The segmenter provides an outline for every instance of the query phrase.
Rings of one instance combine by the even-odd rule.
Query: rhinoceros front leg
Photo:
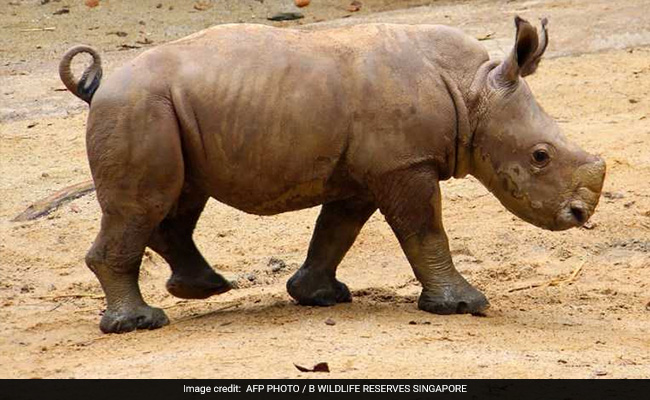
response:
[[[417,278],[423,287],[418,303],[419,309],[438,314],[469,313],[478,313],[489,307],[489,303],[484,295],[467,282],[454,266],[449,249],[448,240],[442,224],[441,209],[441,194],[436,173],[425,168],[417,171],[404,170],[389,174],[380,178],[376,193],[379,206],[397,237]]]
[[[377,208],[373,201],[366,199],[353,198],[329,203],[323,205],[315,227],[306,260],[302,266],[287,282],[287,289],[290,295],[302,305],[308,305],[329,306],[338,303],[351,301],[351,295],[346,285],[335,278],[337,267],[353,243],[362,227]]]

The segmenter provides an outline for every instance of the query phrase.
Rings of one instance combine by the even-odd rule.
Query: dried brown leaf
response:
[[[329,373],[330,371],[328,364],[329,363],[323,362],[317,364],[312,368],[307,368],[294,363],[294,365],[299,371],[304,372],[325,372]]]

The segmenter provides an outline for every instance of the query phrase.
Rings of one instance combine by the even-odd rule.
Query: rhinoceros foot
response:
[[[302,305],[323,306],[331,306],[337,303],[352,302],[352,297],[347,285],[329,276],[323,271],[308,269],[303,267],[296,272],[287,282],[287,289],[290,295]]]
[[[107,310],[101,319],[100,326],[101,331],[105,333],[123,333],[132,331],[138,329],[156,329],[169,324],[169,320],[162,309],[152,307],[145,305],[130,309],[112,310],[114,311]]]
[[[166,287],[170,294],[183,299],[204,299],[216,294],[224,293],[232,289],[231,283],[221,275],[215,272],[211,268],[207,268],[199,275],[185,275],[178,273],[174,273],[166,283]]]
[[[452,314],[480,314],[487,309],[490,305],[485,295],[470,285],[468,284],[459,285],[453,286],[446,286],[437,290],[423,290],[418,302],[418,308],[422,310],[436,314],[441,314],[445,315]]]

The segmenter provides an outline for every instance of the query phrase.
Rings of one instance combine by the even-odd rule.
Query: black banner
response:
[[[646,380],[316,380],[253,380],[102,380],[0,380],[0,400],[63,399],[67,400],[86,399],[98,400],[153,399],[303,399],[496,399],[542,399],[546,400],[617,399],[637,399],[648,398],[650,391],[650,381]]]

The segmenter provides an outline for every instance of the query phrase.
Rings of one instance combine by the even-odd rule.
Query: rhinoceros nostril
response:
[[[570,207],[570,211],[572,215],[580,224],[584,224],[587,220],[588,218],[588,214],[585,209],[578,205],[571,205]]]

